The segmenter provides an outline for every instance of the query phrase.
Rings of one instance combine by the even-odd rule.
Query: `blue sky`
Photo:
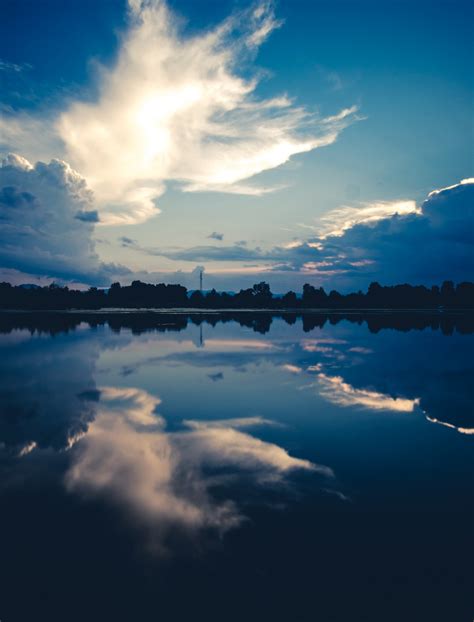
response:
[[[6,280],[61,279],[100,284],[110,278],[177,281],[196,287],[195,266],[205,266],[207,285],[234,290],[263,278],[277,291],[300,288],[304,281],[343,288],[364,287],[374,278],[396,280],[465,279],[472,275],[472,183],[456,184],[473,176],[473,59],[470,37],[473,11],[467,2],[322,1],[236,2],[206,0],[158,2],[27,1],[4,2],[0,42],[0,79],[2,84],[1,153],[14,152],[34,165],[31,170],[17,160],[0,169],[2,186],[35,196],[35,217],[26,209],[14,220],[5,198],[7,251],[0,258]],[[441,195],[444,203],[443,230],[422,207],[430,191],[453,186]],[[424,263],[408,269],[414,229],[428,252]],[[444,222],[452,231],[452,209],[458,209],[456,242],[445,243]],[[34,163],[57,158],[67,163],[58,168],[37,170]],[[437,270],[430,268],[430,251],[444,254]],[[49,240],[37,240],[47,216]],[[65,230],[70,242],[62,248],[58,239]],[[25,239],[32,256],[24,262]],[[45,174],[53,187],[45,188]]]

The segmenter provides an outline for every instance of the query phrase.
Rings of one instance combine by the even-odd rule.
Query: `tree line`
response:
[[[76,310],[65,313],[60,310],[52,310],[39,313],[34,310],[19,313],[14,310],[0,313],[0,334],[8,334],[15,330],[27,330],[32,333],[52,335],[69,333],[85,323],[92,328],[106,326],[114,332],[120,333],[123,328],[136,336],[148,332],[177,332],[185,330],[191,324],[202,327],[208,325],[213,327],[220,323],[234,322],[257,333],[264,334],[269,332],[275,318],[279,317],[289,325],[295,325],[298,321],[304,333],[309,333],[316,329],[321,329],[328,324],[333,326],[345,321],[358,324],[366,324],[369,331],[373,334],[385,329],[390,329],[404,332],[429,329],[450,335],[456,332],[462,334],[474,334],[474,313],[440,313],[436,310],[429,310],[422,313],[401,313],[396,310],[391,311],[385,310],[371,311],[363,310],[320,310],[308,311],[304,309],[289,312],[284,310],[272,310],[250,313],[245,310],[234,310],[223,313],[200,311],[190,309],[186,312],[176,312],[170,311],[165,314],[148,311],[137,313],[125,313],[121,311],[107,310],[107,312],[90,310],[84,311]]]
[[[72,289],[54,284],[45,287],[19,285],[15,286],[5,282],[0,283],[0,308],[7,309],[45,310],[50,309],[158,308],[217,309],[265,309],[284,310],[331,309],[474,309],[474,283],[463,282],[456,285],[451,281],[444,281],[442,285],[429,287],[404,284],[392,286],[383,286],[376,282],[371,283],[366,293],[361,292],[342,294],[334,290],[328,293],[321,287],[317,288],[306,283],[300,296],[291,290],[282,296],[274,296],[268,283],[261,282],[248,289],[241,289],[238,293],[218,292],[214,289],[206,292],[195,290],[190,292],[182,285],[149,284],[134,280],[128,287],[114,282],[108,290],[92,287],[87,290]]]

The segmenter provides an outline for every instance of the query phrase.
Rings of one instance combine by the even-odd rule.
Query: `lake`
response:
[[[474,374],[472,318],[398,314],[285,316],[246,314],[61,314],[3,314],[0,318],[0,621],[121,620],[137,621],[228,620],[469,622],[473,619],[472,574],[474,454]]]

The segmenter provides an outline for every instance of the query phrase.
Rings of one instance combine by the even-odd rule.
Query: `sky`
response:
[[[275,292],[300,289],[305,282],[341,290],[364,289],[374,279],[386,284],[474,280],[474,201],[472,4],[464,1],[326,0],[233,1],[223,0],[67,0],[3,0],[0,45],[0,279],[16,283],[30,282],[107,286],[114,281],[179,282],[192,289],[199,286],[199,271],[204,270],[204,289],[238,290],[265,279]]]

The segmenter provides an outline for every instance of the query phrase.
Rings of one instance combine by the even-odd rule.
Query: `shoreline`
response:
[[[453,314],[474,314],[474,309],[467,308],[447,309],[421,308],[307,308],[287,308],[283,309],[263,308],[226,308],[222,309],[210,308],[196,308],[179,307],[175,308],[111,308],[87,309],[0,309],[0,313],[11,314],[42,314],[46,313],[63,314],[99,314],[103,315],[112,314],[144,314],[148,313],[157,315],[176,314],[184,315],[191,314],[214,314],[219,315],[233,313],[247,313],[256,314],[261,313],[278,315],[291,314],[303,315],[308,314],[373,314],[377,313],[426,314],[444,315]]]

